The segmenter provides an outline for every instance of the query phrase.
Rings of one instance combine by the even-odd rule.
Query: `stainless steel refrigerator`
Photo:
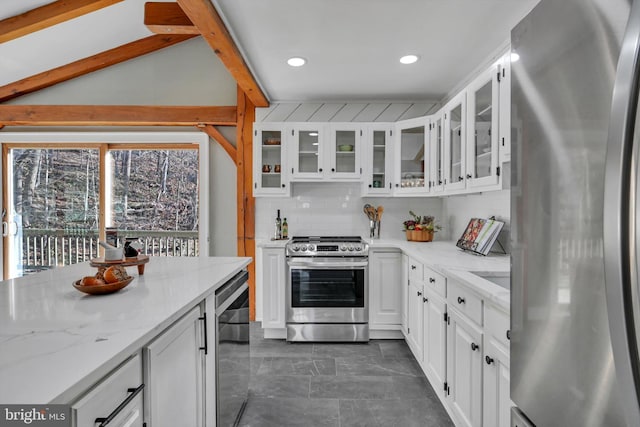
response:
[[[520,59],[512,64],[512,86],[511,237],[512,241],[511,370],[511,397],[518,409],[512,412],[512,426],[560,427],[640,427],[640,309],[638,281],[640,234],[634,230],[640,225],[638,208],[640,129],[635,130],[638,110],[638,50],[640,38],[640,0],[546,0],[542,0],[512,32],[512,47]]]

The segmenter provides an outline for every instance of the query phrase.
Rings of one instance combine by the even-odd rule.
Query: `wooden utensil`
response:
[[[382,206],[378,206],[376,211],[376,215],[377,221],[380,221],[382,217],[384,211],[384,207]]]

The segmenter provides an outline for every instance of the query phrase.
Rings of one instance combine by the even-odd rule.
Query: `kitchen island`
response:
[[[21,404],[72,403],[98,382],[186,314],[192,311],[216,290],[251,262],[251,258],[221,257],[179,258],[166,257],[158,258],[152,257],[143,275],[139,276],[135,271],[127,271],[136,278],[127,287],[113,294],[97,296],[81,293],[72,286],[72,282],[96,272],[88,262],[47,271],[21,278],[0,282],[0,392],[0,404]]]

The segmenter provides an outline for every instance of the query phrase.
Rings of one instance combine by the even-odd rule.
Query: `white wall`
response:
[[[360,196],[361,186],[356,183],[293,183],[292,198],[256,198],[256,238],[265,239],[273,237],[277,209],[281,209],[281,216],[286,217],[289,225],[289,236],[320,235],[357,235],[369,237],[368,220],[363,211],[364,204],[368,203],[374,206],[384,205],[384,212],[381,224],[381,238],[403,239],[402,222],[409,218],[409,209],[420,215],[434,215],[438,221],[442,216],[442,201],[437,198],[364,198]],[[436,239],[441,238],[436,234]]]

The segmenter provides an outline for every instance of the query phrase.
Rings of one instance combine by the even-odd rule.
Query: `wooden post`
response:
[[[253,178],[252,173],[253,162],[252,137],[252,127],[255,120],[255,106],[239,86],[237,92],[237,141],[236,145],[237,153],[237,230],[238,239],[237,246],[238,255],[252,257],[254,261],[249,265],[249,290],[250,320],[255,321],[255,283],[255,201],[252,195]]]

